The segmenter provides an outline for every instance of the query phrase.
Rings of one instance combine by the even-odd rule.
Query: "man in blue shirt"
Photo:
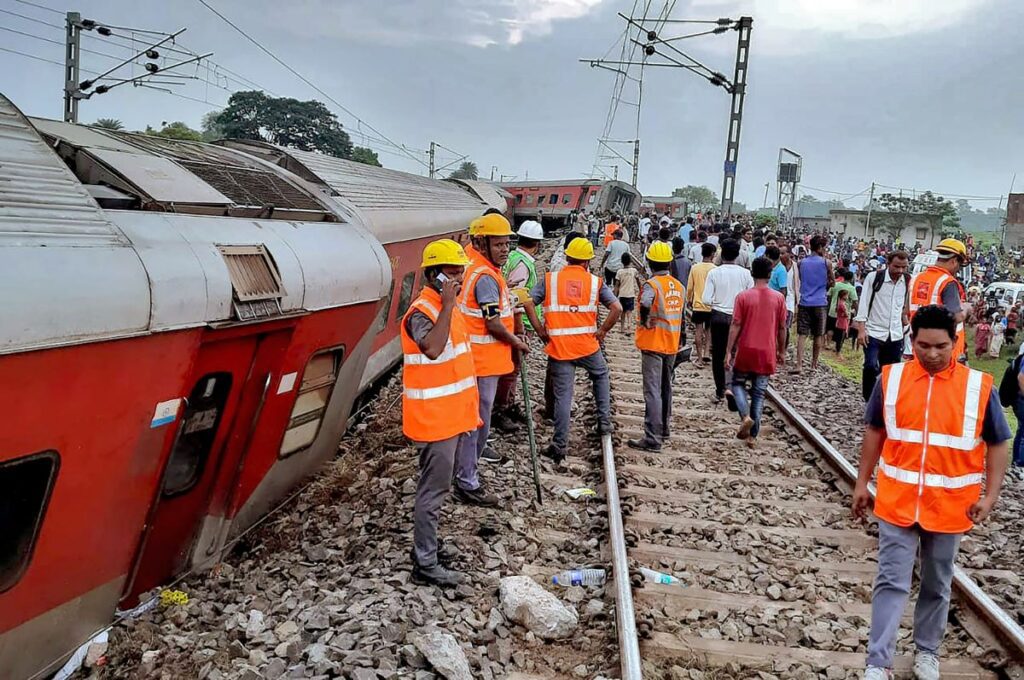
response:
[[[781,262],[781,251],[777,246],[772,245],[765,248],[765,256],[772,262],[773,266],[768,284],[770,288],[786,297],[787,293],[788,274],[785,267]]]
[[[684,224],[680,228],[678,234],[679,238],[683,239],[685,244],[689,244],[691,241],[691,237],[694,230],[693,220],[693,216],[688,216]]]

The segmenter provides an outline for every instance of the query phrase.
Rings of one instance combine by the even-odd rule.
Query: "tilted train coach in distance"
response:
[[[395,208],[426,190],[423,178],[340,161],[330,182],[310,175],[244,145],[183,142],[26,117],[0,94],[0,287],[6,294],[0,329],[0,514],[0,680],[35,677],[50,671],[141,594],[191,569],[217,562],[235,539],[334,454],[354,402],[372,378],[385,372],[400,356],[379,356],[419,282],[407,278],[420,243],[461,230],[487,207],[463,189],[437,181],[461,206],[440,218],[427,207]],[[334,165],[335,160],[309,153],[301,165]],[[375,234],[391,229],[388,249]]]
[[[527,219],[543,221],[543,226],[550,230],[564,226],[572,211],[594,212],[609,211],[621,214],[638,210],[641,202],[641,194],[628,183],[615,180],[585,179],[501,183],[501,187],[511,194],[511,201],[515,222],[520,223]]]

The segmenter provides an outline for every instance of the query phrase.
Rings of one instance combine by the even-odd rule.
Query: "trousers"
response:
[[[437,529],[441,508],[451,486],[455,457],[460,441],[465,435],[461,434],[442,441],[418,444],[419,456],[419,476],[415,498],[413,542],[416,561],[420,566],[428,568],[437,565]]]
[[[727,383],[725,363],[729,331],[733,316],[713,309],[710,320],[710,331],[712,370],[715,386],[715,396],[720,399],[724,396]]]
[[[512,372],[508,374],[500,376],[498,379],[494,404],[494,409],[500,412],[512,406],[515,400],[517,385],[520,379],[519,371],[522,360],[521,353],[517,350],[512,351],[513,368]]]
[[[865,401],[869,400],[880,373],[882,366],[898,363],[902,360],[903,346],[903,339],[889,340],[881,340],[868,336],[864,354],[864,362],[862,372],[862,393]]]
[[[660,444],[669,437],[673,395],[672,384],[675,354],[666,354],[650,351],[641,351],[643,390],[645,405],[645,417],[644,424],[645,438]]]
[[[879,519],[879,543],[878,570],[873,589],[871,623],[868,646],[867,665],[892,668],[899,624],[909,597],[914,566],[920,548],[920,561],[921,587],[915,608],[913,636],[917,651],[936,654],[944,635],[948,614],[954,565],[962,534],[949,534],[929,532],[916,525],[902,528]]]
[[[753,426],[750,431],[750,437],[755,438],[759,435],[764,399],[769,381],[769,376],[752,373],[734,372],[732,376],[731,387],[739,414],[741,418],[750,417],[754,422]],[[748,397],[747,381],[750,381],[751,385]]]
[[[477,490],[480,486],[478,471],[478,460],[486,444],[490,431],[491,416],[499,378],[500,376],[477,377],[477,382],[479,394],[479,413],[482,424],[477,429],[466,434],[459,444],[456,455],[455,466],[455,478],[459,487],[465,490]]]
[[[1013,410],[1018,422],[1017,431],[1013,440],[1012,457],[1013,466],[1024,467],[1024,396],[1018,396],[1013,406]]]
[[[567,447],[574,387],[575,369],[579,367],[586,370],[591,381],[594,400],[597,408],[599,425],[602,431],[611,431],[609,370],[602,352],[599,350],[590,355],[570,360],[558,360],[549,357],[548,370],[551,380],[554,399],[554,433],[552,443],[563,452]]]

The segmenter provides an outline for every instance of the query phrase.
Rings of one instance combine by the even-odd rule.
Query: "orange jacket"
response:
[[[881,379],[886,436],[878,468],[875,514],[886,522],[905,527],[917,523],[925,530],[942,533],[962,533],[973,527],[966,511],[980,498],[985,469],[986,445],[980,436],[993,382],[992,376],[954,362],[946,369],[932,377],[915,358],[908,362],[884,366]]]
[[[406,324],[408,317],[416,311],[423,313],[436,323],[442,306],[440,294],[432,288],[426,286],[402,320],[400,334],[404,358],[403,377],[403,433],[412,440],[422,442],[437,442],[476,429],[480,423],[478,390],[465,320],[457,309],[452,312],[448,341],[441,355],[432,360],[422,353],[418,345],[408,334]]]
[[[958,288],[961,302],[966,300],[965,292],[961,284],[951,275],[947,271],[935,266],[930,266],[913,277],[910,284],[909,299],[909,312],[911,320],[920,307],[930,305],[942,305],[941,292],[949,282],[955,283]],[[953,355],[956,360],[966,352],[965,329],[962,321],[956,325],[957,336],[954,346]]]
[[[665,354],[674,354],[678,352],[683,320],[683,310],[685,299],[685,286],[669,274],[661,274],[647,280],[656,294],[650,310],[649,321],[653,327],[649,328],[637,323],[635,341],[638,349]]]
[[[595,335],[597,328],[597,307],[601,281],[581,265],[569,265],[557,272],[550,272],[545,275],[545,298],[543,304],[545,323],[549,339],[544,351],[552,358],[559,360],[571,360],[590,355],[598,351],[600,347]]]
[[[614,240],[614,233],[621,228],[618,222],[610,222],[605,225],[604,243],[604,247],[607,248],[610,243]]]
[[[506,282],[500,270],[471,246],[466,246],[465,251],[472,263],[466,267],[463,286],[459,299],[459,308],[465,317],[477,377],[484,377],[509,374],[513,372],[512,347],[492,336],[488,330],[480,307],[475,298],[475,286],[480,276],[486,274],[495,279],[499,287],[499,304],[501,321],[511,334],[515,331],[514,308]]]

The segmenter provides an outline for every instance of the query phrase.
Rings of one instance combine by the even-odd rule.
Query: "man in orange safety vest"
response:
[[[437,528],[441,507],[451,485],[456,452],[460,442],[479,425],[479,397],[466,323],[456,306],[465,266],[471,262],[459,244],[449,239],[443,239],[426,245],[422,260],[424,287],[402,320],[400,334],[404,360],[402,408],[403,431],[419,448],[420,474],[415,498],[412,559],[414,579],[443,586],[457,585],[461,578],[440,564]]]
[[[627,444],[634,448],[650,451],[660,451],[662,443],[669,435],[673,393],[672,382],[675,359],[679,349],[686,292],[683,284],[668,273],[674,257],[673,249],[666,242],[656,241],[647,248],[646,261],[653,275],[644,283],[640,297],[640,319],[636,329],[635,341],[637,348],[641,350],[643,389],[645,404],[644,437],[640,439],[628,439]]]
[[[609,369],[600,348],[600,343],[622,314],[622,306],[610,288],[602,279],[590,273],[589,264],[594,256],[594,247],[586,238],[576,237],[565,247],[567,266],[557,272],[549,272],[529,291],[534,305],[543,305],[544,320],[538,319],[534,307],[526,304],[526,312],[539,337],[546,342],[545,350],[548,355],[548,372],[554,397],[554,431],[552,442],[542,453],[560,464],[567,452],[575,369],[580,366],[586,370],[591,380],[598,413],[598,430],[601,435],[611,432]],[[599,329],[597,325],[599,303],[608,309],[609,313]]]
[[[474,220],[468,229],[471,243],[466,252],[471,262],[466,271],[464,284],[459,297],[459,308],[466,320],[479,394],[480,426],[463,438],[456,456],[454,497],[461,502],[484,506],[496,506],[498,498],[483,489],[478,474],[478,461],[501,462],[502,458],[487,445],[493,407],[499,379],[513,370],[512,351],[528,352],[529,348],[522,338],[522,321],[517,314],[501,268],[509,257],[512,227],[505,217],[497,213],[488,213]]]
[[[868,485],[877,463],[877,489],[874,508],[879,530],[878,570],[872,596],[872,615],[865,679],[878,680],[890,678],[897,635],[910,590],[916,559],[920,551],[920,590],[914,616],[915,677],[921,680],[939,679],[938,650],[945,631],[955,560],[962,535],[988,516],[997,500],[1008,464],[1008,439],[1012,436],[989,374],[970,369],[954,360],[957,319],[945,306],[929,305],[918,308],[911,323],[912,361],[885,366],[867,405],[859,473],[852,504],[854,517],[864,518],[872,502]]]
[[[970,310],[963,287],[956,277],[962,266],[969,261],[967,249],[961,241],[953,238],[948,238],[941,241],[935,248],[937,255],[937,262],[912,277],[908,294],[911,320],[918,309],[927,305],[940,305],[949,309],[956,319],[957,336],[953,349],[953,359],[966,361],[966,346],[964,322]],[[905,353],[908,357],[910,353],[908,348]]]

